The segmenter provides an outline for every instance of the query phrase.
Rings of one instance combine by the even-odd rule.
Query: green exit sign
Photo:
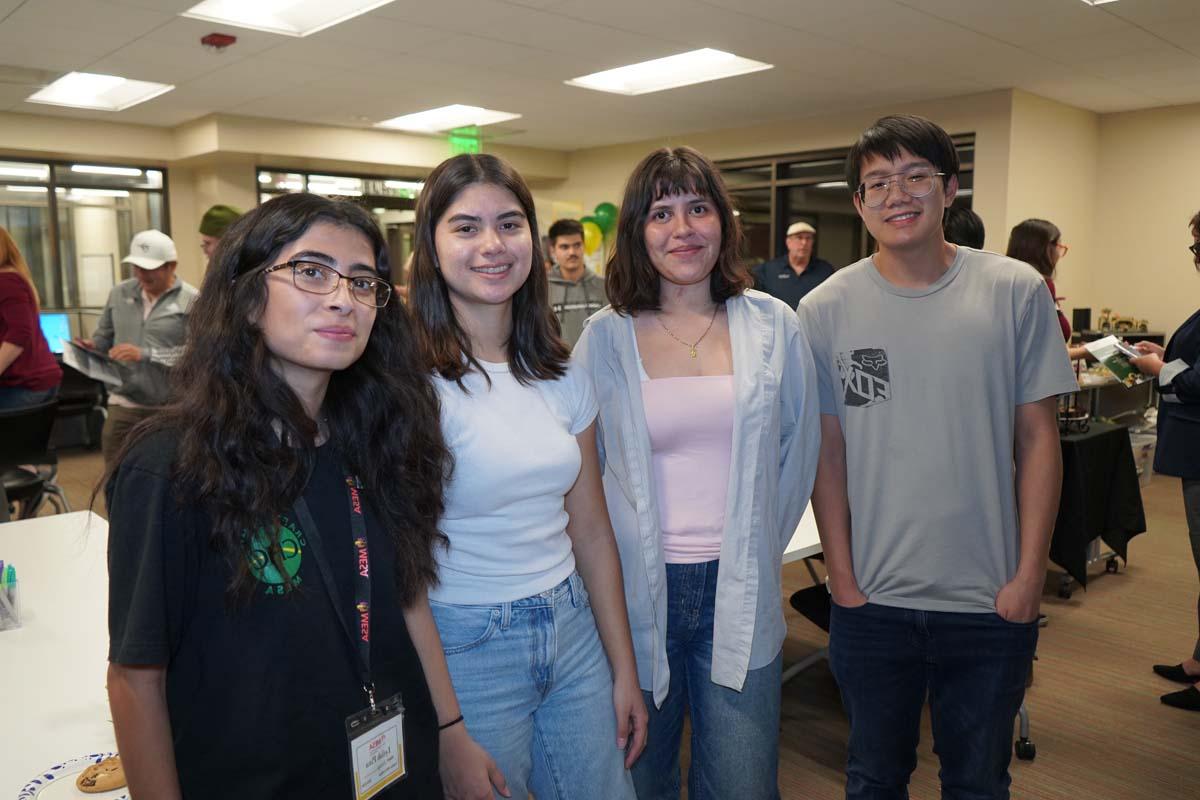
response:
[[[449,134],[448,138],[451,156],[466,153],[482,153],[482,142],[478,127],[474,126],[453,129]]]

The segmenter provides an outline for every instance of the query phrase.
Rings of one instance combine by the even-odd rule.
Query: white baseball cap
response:
[[[792,223],[787,229],[786,235],[791,236],[804,233],[815,234],[816,232],[815,228],[809,223],[802,221]]]
[[[155,229],[151,229],[137,233],[131,240],[129,255],[123,259],[123,263],[129,263],[146,270],[155,270],[161,268],[165,263],[177,261],[177,251],[173,240],[165,234]]]

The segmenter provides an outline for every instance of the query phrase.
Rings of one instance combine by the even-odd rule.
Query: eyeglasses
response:
[[[1054,242],[1053,244],[1055,248],[1057,248],[1060,253],[1060,257],[1065,256],[1069,250],[1069,246],[1066,245],[1059,242]]]
[[[1188,246],[1188,250],[1195,256],[1200,257],[1200,242],[1198,242]]]
[[[349,284],[351,296],[357,301],[370,307],[379,308],[386,306],[392,293],[392,286],[386,281],[380,278],[365,276],[347,276],[326,265],[302,260],[294,260],[264,269],[262,273],[267,274],[290,267],[295,287],[305,292],[322,295],[332,294],[337,291],[341,281],[345,280]]]
[[[927,196],[933,191],[935,178],[944,177],[945,173],[923,168],[917,168],[903,172],[872,179],[859,185],[856,192],[864,205],[869,208],[879,208],[886,201],[893,183],[897,184],[905,194],[911,197],[920,198]]]

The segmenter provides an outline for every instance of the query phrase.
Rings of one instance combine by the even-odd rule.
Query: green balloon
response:
[[[601,228],[605,233],[609,232],[615,224],[617,219],[618,211],[617,207],[613,204],[609,202],[602,202],[595,207],[594,212],[595,219]]]

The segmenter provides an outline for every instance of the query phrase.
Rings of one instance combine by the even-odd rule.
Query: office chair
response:
[[[57,457],[50,445],[50,438],[56,415],[57,401],[53,400],[36,406],[0,411],[0,482],[7,497],[6,506],[2,511],[7,515],[19,504],[20,512],[17,519],[26,519],[36,516],[45,500],[50,499],[59,514],[71,511],[64,491],[57,483]]]

